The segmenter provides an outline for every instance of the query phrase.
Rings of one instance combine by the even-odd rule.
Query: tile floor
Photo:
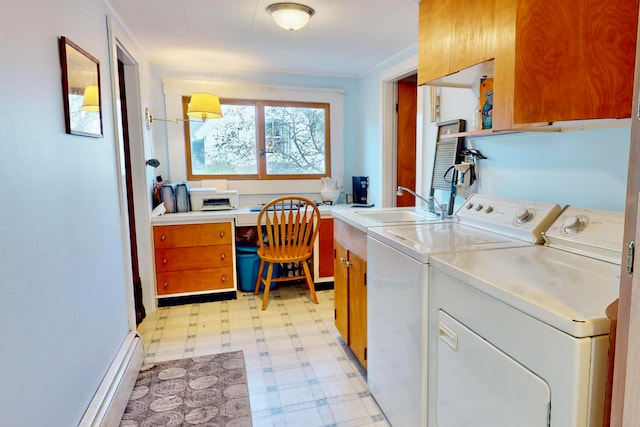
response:
[[[246,364],[253,422],[255,427],[270,426],[303,427],[322,426],[390,426],[368,390],[366,380],[366,373],[342,339],[334,325],[333,290],[317,291],[319,305],[314,305],[301,285],[284,285],[270,292],[268,310],[261,311],[262,295],[239,292],[236,300],[201,303],[160,308],[148,316],[139,327],[145,346],[145,363],[149,363],[228,351],[243,350]]]

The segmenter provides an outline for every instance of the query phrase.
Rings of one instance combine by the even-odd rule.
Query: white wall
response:
[[[628,154],[630,139],[630,128],[626,126],[587,130],[578,130],[563,132],[530,132],[478,138],[467,138],[465,145],[481,151],[489,159],[478,161],[478,185],[475,192],[496,196],[545,202],[608,210],[623,211],[625,203]],[[476,99],[470,89],[441,88],[442,96],[442,121],[464,118],[470,127]],[[429,139],[435,140],[437,125],[432,123],[427,130]],[[463,199],[458,197],[456,203],[460,204]]]
[[[77,424],[129,330],[127,300],[130,290],[125,283],[124,259],[111,103],[109,61],[105,16],[106,10],[101,0],[36,0],[28,2],[18,2],[4,8],[0,36],[4,41],[0,48],[2,89],[0,93],[0,169],[3,181],[0,214],[0,340],[3,344],[0,368],[0,424],[10,426],[71,426]],[[64,134],[61,77],[57,42],[64,35],[100,60],[104,138],[92,138]]]

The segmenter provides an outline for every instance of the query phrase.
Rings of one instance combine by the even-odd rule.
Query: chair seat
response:
[[[303,252],[298,254],[294,253],[282,253],[282,248],[277,248],[265,247],[263,248],[259,248],[257,252],[258,256],[268,262],[281,263],[299,262],[308,259],[312,256],[312,252],[307,249]]]

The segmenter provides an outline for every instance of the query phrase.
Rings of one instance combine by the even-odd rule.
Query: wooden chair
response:
[[[264,230],[258,240],[259,246],[257,253],[260,258],[260,265],[254,294],[258,295],[260,286],[264,283],[264,292],[262,310],[266,309],[271,282],[276,282],[305,279],[314,303],[318,303],[313,280],[307,261],[312,257],[314,243],[318,234],[320,222],[320,213],[314,202],[306,198],[297,196],[284,196],[275,199],[266,204],[259,213],[257,221],[258,230]],[[300,263],[304,274],[284,277],[272,278],[274,263],[280,264],[295,263]],[[266,279],[263,275],[266,263],[270,263],[267,269]],[[262,237],[264,232],[266,236],[266,243]]]

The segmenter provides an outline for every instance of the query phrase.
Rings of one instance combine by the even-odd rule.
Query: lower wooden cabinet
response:
[[[335,323],[338,330],[364,368],[367,369],[367,304],[366,259],[366,234],[342,221],[334,219],[334,289]]]
[[[233,227],[231,222],[153,226],[156,281],[156,289],[158,297],[189,293],[202,293],[218,291],[229,291],[235,289],[233,253]]]

